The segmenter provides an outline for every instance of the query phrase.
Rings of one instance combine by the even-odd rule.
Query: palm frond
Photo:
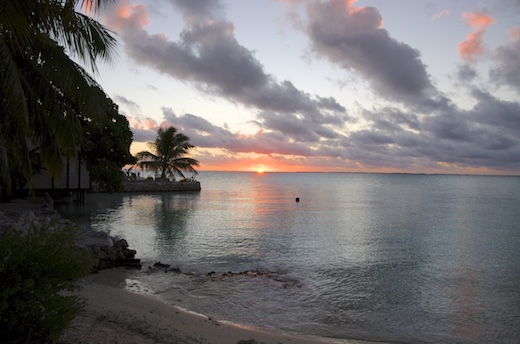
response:
[[[5,107],[5,116],[2,120],[2,125],[13,125],[19,128],[24,128],[29,124],[27,104],[25,100],[25,94],[22,85],[22,79],[19,69],[6,42],[0,34],[0,61],[1,65],[0,70],[0,94],[2,97],[3,106]]]
[[[62,44],[69,49],[72,54],[77,57],[91,68],[95,73],[97,70],[96,65],[96,61],[100,58],[108,62],[112,62],[117,46],[117,41],[114,36],[113,32],[92,18],[79,12],[74,12],[74,18],[68,22],[65,26],[55,26],[52,33],[58,42]]]

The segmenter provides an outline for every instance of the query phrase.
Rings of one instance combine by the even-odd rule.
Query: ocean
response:
[[[168,303],[225,321],[270,330],[330,337],[405,343],[520,343],[520,177],[386,174],[202,172],[197,177],[203,187],[200,193],[88,194],[86,206],[59,207],[58,211],[64,216],[126,239],[145,265],[142,271],[136,271],[129,284],[136,284]],[[170,269],[148,269],[155,262],[170,264]]]

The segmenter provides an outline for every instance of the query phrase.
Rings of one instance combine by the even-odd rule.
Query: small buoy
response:
[[[295,200],[296,202],[300,202],[300,200],[298,196]]]

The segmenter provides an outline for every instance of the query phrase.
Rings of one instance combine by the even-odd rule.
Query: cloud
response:
[[[149,117],[143,118],[137,116],[125,114],[129,122],[129,126],[133,134],[133,140],[137,142],[146,142],[155,140],[157,130],[159,126],[157,121]]]
[[[136,112],[140,111],[140,107],[136,102],[132,101],[125,97],[121,95],[118,95],[114,96],[114,101],[116,102],[124,105],[130,109],[134,112]]]
[[[227,129],[216,126],[205,119],[196,115],[188,114],[178,116],[169,108],[163,108],[163,114],[164,120],[160,126],[174,126],[187,135],[196,146],[204,148],[219,148],[230,152],[241,153],[276,154],[310,156],[314,155],[313,151],[304,143],[293,142],[286,134],[269,132],[261,130],[254,134],[249,136],[242,135],[241,133],[232,133]]]
[[[231,131],[226,125],[218,126],[200,116],[188,113],[179,116],[170,108],[162,108],[162,120],[132,116],[128,117],[136,141],[150,141],[155,139],[157,127],[173,125],[189,136],[198,149],[200,160],[217,167],[220,158],[233,163],[275,163],[279,166],[298,166],[302,171],[306,165],[333,170],[437,172],[462,171],[467,167],[479,171],[518,171],[520,167],[519,103],[505,101],[483,90],[473,88],[468,102],[476,105],[466,109],[457,108],[435,88],[417,50],[395,39],[382,27],[383,19],[377,9],[370,7],[355,7],[355,1],[290,1],[304,8],[307,17],[299,22],[317,56],[324,57],[346,71],[356,70],[378,94],[397,103],[393,106],[360,110],[360,118],[355,118],[333,97],[308,94],[288,80],[278,80],[267,72],[255,54],[237,41],[234,25],[225,19],[221,1],[169,1],[184,13],[185,26],[178,38],[172,39],[163,34],[152,34],[146,30],[150,21],[145,7],[123,2],[119,12],[114,11],[111,20],[123,41],[125,50],[134,61],[189,84],[202,91],[247,106],[255,117],[249,124],[258,127],[252,135]],[[512,30],[511,41],[495,50],[491,80],[518,88],[518,31]],[[470,83],[478,77],[476,67],[466,63],[458,69],[459,79]],[[483,36],[492,19],[485,22],[468,14],[467,24]],[[131,108],[133,101],[122,97],[118,100]]]
[[[149,34],[145,29],[149,22],[145,7],[123,3],[109,21],[118,31],[124,42],[127,54],[137,62],[176,79],[189,82],[204,93],[221,97],[257,110],[257,118],[255,122],[263,131],[251,145],[245,146],[244,141],[234,141],[232,133],[217,131],[220,138],[219,144],[230,150],[241,151],[248,149],[257,152],[270,151],[270,145],[289,154],[312,154],[309,149],[298,144],[317,142],[322,137],[328,138],[337,137],[336,130],[342,130],[352,118],[346,113],[346,109],[334,98],[308,94],[298,88],[289,81],[279,81],[265,71],[262,65],[250,50],[241,45],[234,36],[234,24],[228,21],[202,20],[212,15],[218,8],[214,2],[206,2],[211,7],[205,12],[204,2],[194,4],[184,1],[171,1],[189,14],[190,20],[177,41],[173,41],[161,34]],[[192,138],[205,147],[214,147],[213,143],[217,136],[203,135],[195,131]],[[283,136],[285,140],[280,140],[277,135]],[[185,122],[190,116],[182,117]]]
[[[174,126],[190,137],[192,142],[201,150],[219,150],[222,158],[229,161],[229,156],[256,153],[267,160],[282,156],[278,162],[287,165],[291,163],[291,159],[309,159],[310,166],[317,161],[326,162],[332,170],[343,166],[343,170],[402,171],[422,172],[426,171],[449,172],[459,171],[464,174],[464,167],[479,171],[517,171],[520,167],[520,121],[518,117],[520,104],[501,100],[488,93],[474,88],[471,94],[476,104],[472,108],[465,110],[452,106],[447,106],[432,114],[419,115],[408,110],[391,107],[363,111],[362,118],[367,125],[343,134],[334,131],[319,133],[304,120],[293,117],[279,116],[273,113],[263,113],[258,116],[264,120],[258,124],[260,128],[255,134],[247,135],[214,125],[204,118],[192,114],[178,115],[170,108],[163,108],[163,121],[159,122],[148,119],[129,118],[133,130],[138,129],[137,137],[147,131],[152,141],[159,126]],[[301,161],[300,170],[305,170]]]
[[[106,11],[104,20],[108,26],[117,30],[124,29],[128,32],[142,29],[150,25],[150,21],[148,13],[144,5],[136,4],[132,4],[127,0],[121,0],[116,7],[111,7]]]
[[[459,82],[463,85],[466,85],[471,83],[478,75],[477,71],[471,66],[467,64],[463,64],[458,67],[457,74],[457,78]]]
[[[223,97],[232,101],[261,110],[283,114],[292,114],[297,113],[304,117],[315,117],[314,123],[322,122],[329,125],[333,121],[340,126],[344,124],[331,117],[338,115],[345,119],[346,109],[333,98],[307,94],[288,81],[278,81],[264,70],[262,65],[255,57],[253,53],[238,42],[234,35],[234,24],[228,21],[202,20],[216,11],[218,2],[203,2],[171,1],[189,14],[190,22],[181,33],[178,41],[173,41],[161,34],[150,34],[144,30],[149,23],[145,7],[123,3],[108,22],[117,29],[124,42],[127,54],[137,62],[176,79],[192,83],[203,92]],[[203,4],[209,4],[207,9]]]
[[[444,9],[432,15],[432,20],[436,20],[446,16],[450,16],[451,14],[451,10],[449,9]]]
[[[479,12],[471,13],[465,12],[461,14],[461,18],[467,25],[473,29],[473,32],[466,36],[466,40],[458,45],[459,55],[465,60],[471,62],[484,53],[485,49],[483,42],[483,38],[488,27],[492,24],[496,22],[492,17],[486,14]]]
[[[406,103],[410,105],[427,105],[437,96],[437,92],[431,82],[425,66],[421,60],[419,51],[402,42],[398,42],[389,35],[388,31],[382,28],[383,20],[381,15],[375,7],[355,7],[352,1],[329,0],[322,2],[308,2],[306,8],[308,23],[305,31],[316,54],[323,56],[347,71],[354,70],[361,74],[378,94],[389,99]]]
[[[220,0],[168,0],[171,4],[184,13],[184,19],[187,24],[192,24],[201,23],[213,20],[216,18],[223,19],[224,15],[223,5]]]
[[[365,111],[364,118],[369,124],[366,129],[357,130],[342,141],[342,158],[351,161],[356,161],[366,167],[385,167],[414,171],[437,169],[450,165],[450,169],[467,168],[487,170],[502,170],[517,171],[520,166],[520,140],[517,134],[520,129],[520,122],[517,117],[520,112],[520,104],[500,100],[481,90],[474,90],[472,94],[476,102],[475,106],[468,110],[462,110],[455,107],[441,111],[433,115],[417,116],[412,113],[392,108],[386,108],[375,111]]]
[[[495,64],[494,65],[490,72],[490,79],[499,85],[506,85],[520,93],[520,27],[516,27],[510,30],[511,40],[510,42],[496,49],[493,60]]]

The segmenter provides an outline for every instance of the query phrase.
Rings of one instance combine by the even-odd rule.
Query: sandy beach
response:
[[[131,283],[131,273],[123,268],[102,271],[88,276],[79,282],[83,289],[79,293],[86,301],[85,311],[74,320],[71,326],[62,336],[60,341],[64,344],[82,343],[87,344],[123,343],[128,344],[167,343],[258,344],[298,343],[305,344],[332,343],[362,343],[362,341],[315,337],[266,332],[258,329],[229,324],[206,316],[192,313],[164,303],[154,296],[138,290],[130,291],[128,287]]]

